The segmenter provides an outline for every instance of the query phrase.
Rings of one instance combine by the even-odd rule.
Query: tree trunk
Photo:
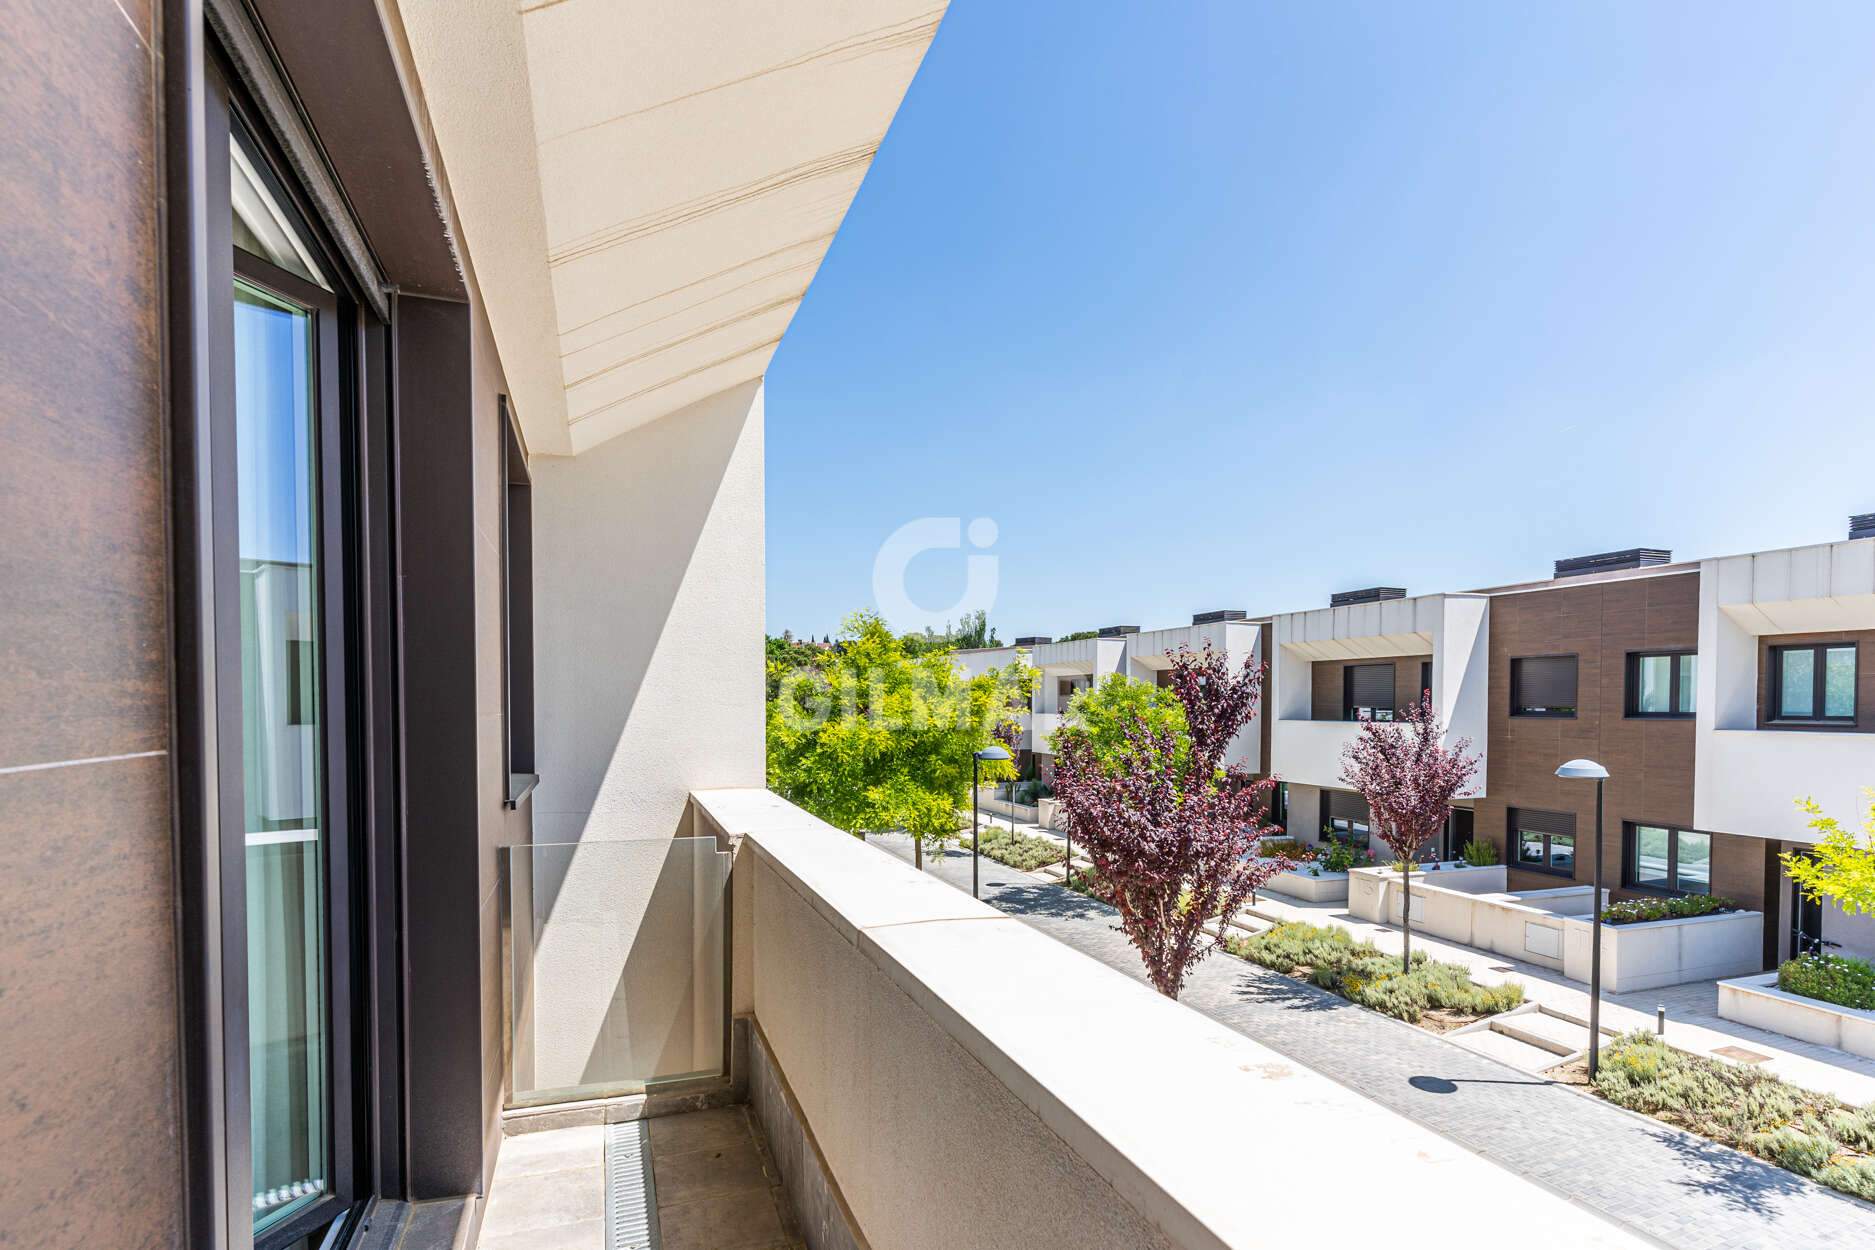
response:
[[[921,871],[923,866],[922,838],[914,834],[914,864],[916,870]]]
[[[1410,873],[1402,860],[1402,882],[1403,890],[1402,913],[1403,937],[1403,972],[1410,972],[1410,908],[1411,904]]]

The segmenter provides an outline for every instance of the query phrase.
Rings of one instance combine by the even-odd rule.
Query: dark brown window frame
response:
[[[1860,677],[1860,645],[1851,639],[1829,642],[1812,642],[1774,645],[1769,646],[1767,683],[1765,692],[1766,722],[1771,725],[1796,725],[1854,729],[1858,724],[1856,699]],[[1782,670],[1785,656],[1793,652],[1806,651],[1813,653],[1813,709],[1826,707],[1826,669],[1824,653],[1833,649],[1847,649],[1851,652],[1853,667],[1851,684],[1852,710],[1847,716],[1833,716],[1818,712],[1808,716],[1786,715],[1782,708]]]
[[[1374,713],[1372,719],[1381,722],[1392,722],[1396,716],[1395,702],[1397,675],[1396,662],[1391,660],[1376,660],[1346,663],[1342,670],[1343,683],[1342,720],[1351,722],[1358,720],[1355,714],[1357,707],[1370,707]],[[1385,704],[1367,704],[1357,703],[1354,689],[1356,669],[1385,667],[1388,673],[1387,688],[1387,699]]]
[[[1574,826],[1574,813],[1552,812],[1512,807],[1506,811],[1506,865],[1521,871],[1541,873],[1574,880],[1574,857],[1581,853],[1580,835]],[[1526,832],[1541,838],[1544,850],[1542,863],[1532,863],[1520,858],[1522,835]],[[1572,864],[1567,869],[1553,866],[1554,843],[1553,838],[1566,837],[1571,839]],[[1566,817],[1570,827],[1566,830],[1559,827],[1547,829],[1534,828],[1533,824],[1550,823],[1559,826]],[[1552,821],[1524,821],[1520,819],[1526,812],[1531,815],[1557,818]]]
[[[1694,896],[1700,892],[1640,884],[1635,859],[1638,846],[1637,831],[1640,827],[1663,829],[1670,834],[1668,875],[1671,880],[1678,881],[1679,838],[1682,833],[1705,837],[1715,854],[1717,847],[1711,833],[1667,822],[1644,820],[1623,820],[1622,825],[1621,866],[1622,888],[1627,891],[1661,897],[1681,897]],[[1712,894],[1712,856],[1708,856],[1707,897]]]
[[[1509,692],[1510,700],[1509,716],[1519,718],[1542,719],[1576,719],[1581,705],[1580,664],[1580,653],[1550,653],[1544,654],[1511,657],[1509,663]],[[1547,660],[1566,659],[1573,661],[1576,668],[1576,702],[1566,710],[1528,710],[1520,706],[1521,664],[1529,660]]]
[[[1695,689],[1695,707],[1682,709],[1679,705],[1681,662],[1686,657],[1697,659],[1697,650],[1693,648],[1655,648],[1628,652],[1626,656],[1624,716],[1630,719],[1669,720],[1690,720],[1696,717],[1697,693]],[[1647,712],[1639,709],[1639,670],[1642,659],[1671,657],[1669,687],[1672,710],[1665,712]]]
[[[503,739],[507,787],[505,806],[515,809],[538,785],[535,750],[535,700],[531,477],[508,396],[499,396],[502,486],[500,522],[502,593],[502,687]]]

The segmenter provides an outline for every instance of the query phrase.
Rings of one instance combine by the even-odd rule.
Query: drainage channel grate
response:
[[[647,1121],[636,1120],[607,1125],[605,1157],[606,1189],[606,1225],[608,1250],[660,1250],[661,1243],[658,1226]]]

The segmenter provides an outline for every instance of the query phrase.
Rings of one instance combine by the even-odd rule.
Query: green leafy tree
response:
[[[1049,746],[1058,755],[1071,743],[1081,744],[1104,767],[1116,770],[1125,752],[1132,749],[1138,731],[1169,735],[1177,747],[1179,761],[1185,758],[1191,745],[1185,709],[1174,689],[1149,685],[1115,673],[1106,675],[1096,686],[1076,691],[1063,710],[1063,725],[1053,733]]]
[[[902,829],[913,837],[919,866],[927,848],[939,849],[959,834],[958,811],[968,803],[974,753],[988,745],[999,726],[1012,721],[1027,692],[1030,671],[1022,660],[968,679],[946,649],[913,654],[877,613],[867,609],[844,621],[839,646],[818,654],[813,665],[768,673],[776,694],[767,705],[768,783],[772,790],[832,824],[854,833]],[[988,782],[1013,778],[1013,761],[982,764],[980,776]]]
[[[772,701],[778,694],[778,674],[800,668],[811,667],[823,651],[810,642],[801,642],[794,639],[788,630],[780,636],[766,635],[767,698]]]
[[[1085,630],[1068,634],[1054,640],[1057,643],[1065,643],[1094,638],[1098,636],[1098,630]]]
[[[974,612],[965,613],[957,628],[949,632],[952,645],[959,649],[989,648],[1000,646],[995,630],[988,623],[986,610],[979,609]]]
[[[1819,834],[1817,843],[1809,853],[1784,853],[1780,857],[1786,873],[1806,895],[1818,902],[1831,899],[1847,913],[1875,914],[1875,788],[1864,788],[1867,809],[1861,834],[1841,825],[1837,819],[1826,815],[1812,798],[1799,799],[1798,806],[1810,816],[1809,827]]]

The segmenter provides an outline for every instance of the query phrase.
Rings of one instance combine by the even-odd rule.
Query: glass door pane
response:
[[[257,1233],[316,1199],[328,1189],[327,968],[321,680],[325,659],[320,627],[314,317],[311,312],[237,278],[234,291],[234,341],[245,805],[251,1144],[254,1227]]]

